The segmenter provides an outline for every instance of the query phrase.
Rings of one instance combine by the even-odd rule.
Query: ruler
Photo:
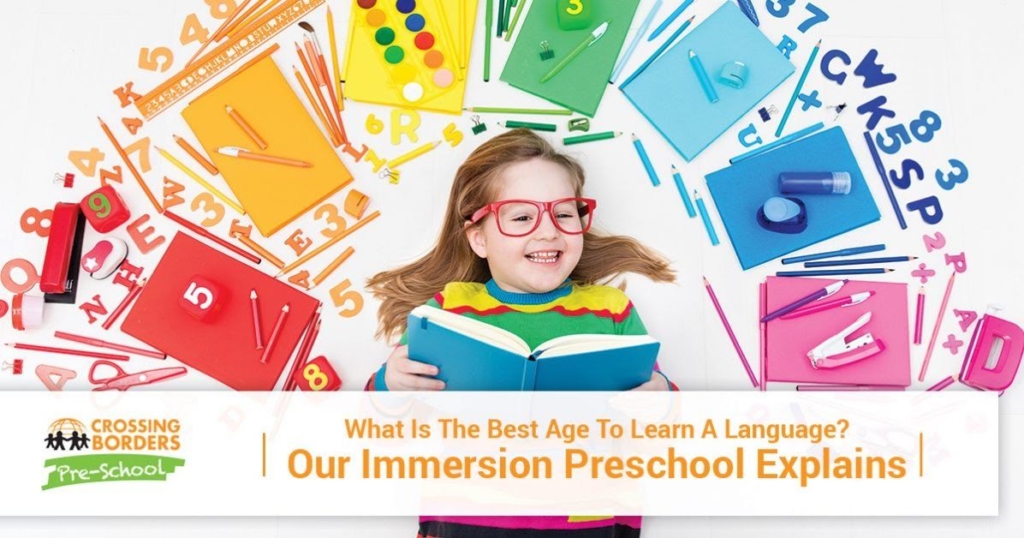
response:
[[[150,120],[229,68],[238,61],[271,39],[290,25],[298,21],[312,10],[324,4],[326,0],[291,0],[270,11],[250,26],[250,31],[235,35],[154,89],[135,101],[135,106],[146,120]]]

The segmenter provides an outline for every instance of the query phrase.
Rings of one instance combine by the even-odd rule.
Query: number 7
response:
[[[826,21],[830,18],[828,14],[813,4],[809,2],[806,7],[807,10],[812,13],[812,16],[798,26],[798,30],[802,33],[806,33],[809,29],[815,25]]]

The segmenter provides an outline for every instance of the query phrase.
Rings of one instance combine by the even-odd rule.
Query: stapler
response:
[[[883,351],[885,347],[881,340],[877,340],[869,333],[848,342],[848,337],[868,323],[871,318],[871,312],[867,312],[850,325],[811,350],[807,355],[815,369],[822,368],[829,369],[843,366],[866,359]]]

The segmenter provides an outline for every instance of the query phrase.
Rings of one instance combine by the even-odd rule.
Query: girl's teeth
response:
[[[559,252],[546,252],[544,253],[534,253],[527,256],[528,259],[536,263],[556,263],[559,257]]]

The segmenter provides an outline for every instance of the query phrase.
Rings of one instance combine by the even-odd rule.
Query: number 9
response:
[[[107,196],[101,193],[96,193],[89,198],[88,203],[89,207],[94,211],[96,216],[101,219],[105,218],[111,214],[111,205]]]
[[[584,6],[581,0],[569,0],[570,7],[566,8],[566,13],[573,15],[578,15],[583,12]]]

